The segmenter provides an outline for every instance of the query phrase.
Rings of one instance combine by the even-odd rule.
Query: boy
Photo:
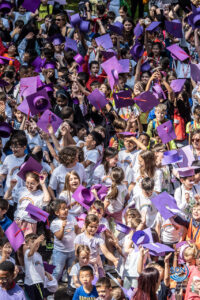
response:
[[[96,286],[99,297],[98,296],[97,300],[114,300],[114,299],[111,294],[112,289],[111,287],[111,283],[109,279],[105,277],[100,278],[97,282],[96,285]]]
[[[14,281],[14,275],[15,267],[13,263],[9,261],[5,261],[1,263],[0,264],[0,299],[16,300],[26,300],[26,298],[24,292]]]
[[[89,266],[84,266],[80,268],[79,277],[79,279],[82,285],[81,287],[77,288],[73,297],[73,300],[80,300],[84,299],[93,300],[97,298],[98,296],[97,290],[95,286],[92,285],[92,282],[94,278],[93,271],[93,269]]]
[[[87,179],[87,185],[90,187],[92,183],[92,174],[97,163],[99,159],[99,153],[96,147],[102,143],[102,137],[98,132],[94,131],[92,131],[86,138],[85,145],[83,148],[85,161],[82,163],[85,168]]]
[[[10,218],[9,219],[7,215],[6,214],[8,210],[9,206],[9,205],[8,201],[4,199],[1,199],[0,202],[0,225],[3,230],[3,231],[7,231],[5,230],[10,226],[12,222]]]
[[[200,203],[195,203],[192,209],[192,218],[190,220],[189,226],[186,237],[186,240],[194,240],[197,247],[200,249],[200,215]]]
[[[198,106],[195,106],[193,113],[193,116],[194,120],[190,122],[187,123],[186,128],[186,132],[189,136],[189,143],[191,142],[190,139],[190,132],[195,129],[199,129],[200,127],[200,105],[196,105]]]

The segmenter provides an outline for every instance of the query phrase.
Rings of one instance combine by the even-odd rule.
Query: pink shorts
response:
[[[25,237],[27,235],[31,233],[32,233],[36,234],[37,228],[37,223],[30,223],[26,221],[22,220],[21,220],[17,219],[19,220],[15,220],[16,223],[23,232]]]

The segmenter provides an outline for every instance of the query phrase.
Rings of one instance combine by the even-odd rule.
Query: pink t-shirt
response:
[[[193,290],[194,282],[196,281],[200,281],[200,271],[199,267],[194,266],[190,266],[189,269],[189,280],[187,286],[186,292],[185,299],[190,300],[195,300],[200,299],[200,295],[196,294],[198,293],[193,292],[194,288]]]

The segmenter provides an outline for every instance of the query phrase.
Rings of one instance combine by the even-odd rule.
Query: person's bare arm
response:
[[[34,242],[30,248],[30,250],[28,254],[28,258],[29,257],[33,256],[36,251],[37,251],[38,247],[38,245],[44,241],[44,236],[43,234],[39,236]]]
[[[170,285],[170,267],[169,260],[172,254],[173,253],[169,253],[169,254],[165,256],[164,263],[165,263],[164,270],[164,283],[168,288]]]
[[[64,230],[67,223],[67,221],[65,220],[62,221],[62,226],[60,230],[54,233],[54,235],[55,235],[57,239],[62,240],[64,236]]]

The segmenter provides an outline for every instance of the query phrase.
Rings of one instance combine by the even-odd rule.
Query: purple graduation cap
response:
[[[175,93],[180,93],[182,90],[184,86],[186,79],[175,79],[174,81],[173,79],[170,85],[170,86]]]
[[[178,172],[180,177],[184,178],[187,177],[191,177],[195,175],[195,169],[199,168],[194,166],[192,167],[185,167],[176,169]]]
[[[4,87],[8,85],[8,83],[2,79],[0,77],[0,87]]]
[[[166,31],[176,38],[181,38],[183,37],[182,28],[182,23],[178,20],[173,20],[172,22],[168,21],[165,21],[165,23]]]
[[[84,57],[78,53],[79,54],[77,54],[72,58],[80,65],[82,65],[84,62]]]
[[[1,5],[0,3],[0,11],[4,13],[9,13],[13,6],[10,2],[5,1],[2,1]]]
[[[121,59],[118,61],[120,66],[119,70],[119,73],[129,73],[130,63],[129,59]]]
[[[98,198],[101,200],[105,200],[104,199],[107,194],[109,187],[106,186],[101,184],[95,184],[97,185],[93,185],[91,188],[91,190],[94,189],[97,191]]]
[[[131,228],[121,223],[117,223],[119,222],[115,223],[118,224],[116,226],[116,230],[119,230],[117,231],[121,232],[125,234],[128,234],[131,230]]]
[[[17,222],[13,222],[7,229],[5,232],[5,234],[11,245],[15,252],[17,251],[24,242],[24,236],[21,229],[20,229],[16,223]]]
[[[152,88],[153,94],[159,99],[166,99],[166,96],[161,86],[159,85],[161,84],[155,83],[153,87]]]
[[[5,122],[1,122],[3,123],[0,123],[0,137],[4,138],[8,138],[12,132],[13,130],[12,126]]]
[[[174,252],[174,249],[164,244],[158,243],[146,243],[148,244],[143,244],[142,246],[147,249],[149,249],[149,254],[155,256],[164,256],[165,254],[165,252]]]
[[[182,156],[182,161],[178,163],[178,164],[180,168],[187,167],[192,165],[193,161],[195,161],[195,159],[192,149],[190,145],[188,145],[183,147],[179,149],[178,148],[178,152],[179,156]]]
[[[135,103],[140,107],[143,112],[150,111],[151,109],[159,104],[159,100],[156,98],[154,94],[149,91],[145,92],[144,92],[134,98]]]
[[[26,173],[29,172],[34,172],[38,174],[39,175],[42,169],[43,168],[41,164],[34,159],[35,158],[30,157],[26,162],[21,165],[20,170],[17,174],[17,175],[25,181],[26,177]]]
[[[26,208],[26,210],[31,218],[37,221],[41,221],[45,223],[47,221],[49,214],[45,211],[44,211],[38,207],[33,205],[30,202]]]
[[[85,219],[87,215],[88,214],[82,213],[81,215],[76,217],[77,223],[79,228],[83,228],[83,227],[85,223]]]
[[[161,23],[162,22],[154,21],[156,22],[152,22],[146,29],[146,31],[153,32],[157,31],[159,26]]]
[[[67,49],[70,49],[76,52],[78,52],[77,43],[76,41],[70,38],[66,37],[65,38],[65,51],[67,51]]]
[[[177,138],[174,130],[172,122],[170,120],[160,125],[156,128],[159,136],[161,138],[162,142],[163,143],[165,144]]]
[[[115,102],[115,104],[116,108],[120,108],[125,107],[132,106],[136,103],[133,101],[132,94],[131,90],[124,90],[126,91],[121,91],[117,93],[115,93],[113,94]]]
[[[23,4],[22,5],[27,11],[31,11],[32,13],[36,13],[35,12],[38,8],[40,4],[40,0],[33,0],[35,1],[28,0],[24,0]]]
[[[196,82],[199,82],[200,80],[200,64],[192,64],[190,65],[191,71],[191,75],[192,79]]]
[[[98,110],[100,110],[108,104],[108,100],[107,102],[106,97],[104,93],[100,91],[98,90],[100,89],[96,89],[93,91],[87,96],[89,102]]]
[[[149,61],[148,60],[144,62],[141,66],[141,72],[145,72],[150,70],[151,68]]]
[[[81,32],[87,33],[89,31],[90,27],[90,22],[89,21],[81,20],[81,22],[79,28]]]
[[[109,34],[104,34],[104,35],[97,37],[95,40],[98,46],[102,46],[105,50],[112,48],[113,48],[113,44],[111,38]]]
[[[143,33],[144,29],[143,30],[143,26],[141,26],[139,22],[138,22],[134,29],[134,34],[136,37],[136,38],[140,37]]]
[[[37,76],[33,77],[27,77],[20,79],[20,87],[19,96],[24,98],[22,99],[24,99],[29,95],[35,93],[37,90]]]
[[[73,27],[75,27],[79,25],[81,21],[81,17],[80,17],[79,13],[77,13],[70,16],[70,23],[71,23]]]
[[[42,58],[38,56],[39,57],[36,57],[34,61],[33,61],[31,65],[35,68],[35,72],[36,72],[40,73],[42,70],[43,64],[44,66],[46,59],[44,58],[43,60]]]
[[[31,113],[32,115],[33,116],[46,110],[51,108],[50,100],[47,93],[45,89],[43,89],[35,93],[28,96],[27,97],[26,99]]]
[[[54,269],[55,269],[55,266],[47,263],[48,262],[44,261],[43,264],[45,271],[51,274],[52,274]]]
[[[162,162],[163,167],[165,165],[177,163],[181,161],[182,161],[182,156],[180,156],[177,150],[172,150],[164,152]]]
[[[77,189],[73,194],[72,196],[74,199],[76,201],[87,210],[89,210],[90,207],[95,200],[95,198],[92,192],[88,189],[81,185],[77,188]]]
[[[188,22],[189,24],[193,29],[200,28],[200,12],[198,11],[197,11],[193,13],[188,16]]]
[[[61,119],[51,111],[48,108],[42,115],[37,123],[37,126],[47,133],[49,133],[48,130],[48,125],[52,125],[54,132],[56,132],[58,128],[59,128],[63,121],[62,119]]]
[[[9,64],[10,61],[15,61],[12,59],[7,57],[1,56],[0,57],[0,64]]]
[[[99,234],[107,230],[107,227],[105,225],[101,224],[98,226],[97,232],[95,233]]]
[[[176,215],[180,211],[178,207],[174,198],[166,192],[162,192],[164,193],[161,193],[155,197],[151,199],[152,202],[157,209],[160,213],[162,217],[166,220]]]
[[[119,35],[123,35],[123,32],[124,26],[120,21],[119,23],[118,21],[114,23],[109,25],[109,27],[110,31]]]
[[[138,250],[138,246],[142,245],[146,243],[153,243],[153,239],[152,235],[151,230],[152,229],[148,228],[144,230],[141,230],[135,231],[132,237],[132,240],[135,246],[135,249]]]
[[[189,55],[181,48],[176,44],[174,44],[166,48],[167,50],[171,52],[171,54],[173,57],[174,58],[178,60],[183,61],[189,58]]]
[[[106,51],[101,51],[102,55],[106,58],[104,59],[109,59],[114,56],[117,56],[117,54],[113,49],[109,49]]]
[[[144,49],[142,44],[138,42],[136,42],[134,46],[131,48],[130,52],[134,60],[135,61],[137,62],[138,61],[141,56],[142,58],[143,52],[144,54]]]
[[[55,62],[46,62],[43,67],[43,68],[47,70],[50,69],[54,69],[55,70],[56,69],[56,65]]]

